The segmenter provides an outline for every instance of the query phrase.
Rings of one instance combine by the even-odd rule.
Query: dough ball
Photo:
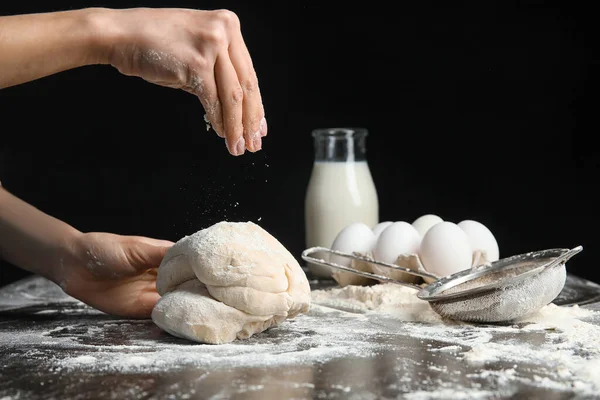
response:
[[[168,250],[158,270],[157,290],[162,297],[152,312],[152,319],[159,327],[174,335],[205,343],[224,343],[249,337],[308,310],[310,305],[310,287],[305,274],[296,260],[281,243],[261,227],[251,222],[221,222],[181,239]]]
[[[231,342],[237,338],[243,339],[251,336],[283,321],[283,317],[275,318],[268,316],[256,316],[245,313],[214,299],[209,293],[206,287],[199,280],[191,280],[183,283],[175,291],[166,293],[161,299],[159,304],[153,311],[152,318],[159,327],[174,336],[200,342],[215,344]]]

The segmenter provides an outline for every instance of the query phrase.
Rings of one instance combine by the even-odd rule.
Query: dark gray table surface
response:
[[[561,336],[549,329],[521,329],[517,326],[506,327],[471,325],[449,328],[447,332],[423,323],[402,321],[382,315],[363,315],[314,307],[308,315],[301,316],[247,340],[217,346],[193,343],[170,336],[155,326],[151,320],[128,320],[105,315],[65,296],[57,286],[40,277],[31,277],[0,289],[0,399],[27,399],[50,398],[64,399],[129,398],[289,399],[330,399],[341,398],[358,399],[405,398],[409,399],[502,398],[554,399],[597,398],[599,376],[578,376],[577,361],[596,362],[600,373],[600,349],[582,349],[574,352],[561,346]],[[600,286],[571,275],[555,304],[600,310]],[[481,363],[468,362],[465,356],[471,349],[471,362],[475,347],[497,349],[497,354]],[[521,348],[526,349],[530,358],[517,359]],[[314,288],[326,287],[332,283],[313,283]],[[549,359],[538,360],[536,350]],[[598,318],[587,322],[600,325]]]

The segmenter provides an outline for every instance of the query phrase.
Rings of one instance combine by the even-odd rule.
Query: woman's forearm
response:
[[[99,35],[95,17],[102,9],[91,9],[9,16],[0,16],[0,88],[9,87],[77,67],[94,64],[106,63],[105,51]]]
[[[75,239],[82,233],[66,223],[46,214],[16,197],[0,186],[0,257],[14,265],[57,282],[62,273],[61,268],[71,264],[76,252],[74,247]]]

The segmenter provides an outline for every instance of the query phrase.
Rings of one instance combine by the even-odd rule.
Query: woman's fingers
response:
[[[227,52],[223,51],[218,55],[215,66],[215,78],[218,88],[218,95],[221,106],[222,114],[223,131],[226,139],[227,147],[230,153],[235,156],[241,155],[245,152],[246,146],[246,142],[243,134],[244,130],[242,118],[243,116],[243,109],[244,93],[239,81],[237,73],[231,62]]]
[[[229,49],[229,55],[232,63],[237,73],[238,79],[243,92],[243,113],[242,118],[243,132],[247,148],[254,152],[260,150],[262,146],[262,139],[266,134],[266,120],[264,116],[264,110],[257,77],[250,55],[241,35],[235,36]]]
[[[218,135],[225,138],[230,154],[241,155],[247,150],[258,151],[262,146],[262,137],[266,136],[267,126],[257,77],[250,54],[243,38],[239,19],[236,14],[228,10],[160,9],[137,8],[120,13],[124,40],[111,51],[110,63],[125,75],[139,76],[150,82],[167,87],[183,89],[196,95],[200,100],[205,111],[205,119]]]

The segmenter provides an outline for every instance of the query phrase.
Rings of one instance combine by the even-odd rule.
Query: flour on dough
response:
[[[251,222],[221,222],[183,238],[168,250],[158,270],[157,281],[157,291],[162,296],[152,312],[152,319],[160,328],[176,336],[200,342],[217,344],[250,337],[299,314],[308,312],[311,299],[310,287],[305,274],[296,260],[281,243],[261,227]]]

